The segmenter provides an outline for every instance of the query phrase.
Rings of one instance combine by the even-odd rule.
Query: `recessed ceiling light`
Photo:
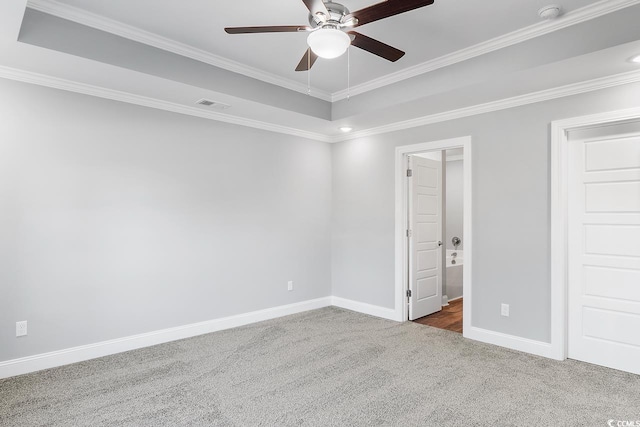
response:
[[[344,126],[339,128],[342,132],[347,133],[347,132],[351,132],[353,129],[352,127]]]
[[[635,63],[640,64],[640,55],[637,55],[635,56],[631,58],[630,57],[630,62],[631,62]]]

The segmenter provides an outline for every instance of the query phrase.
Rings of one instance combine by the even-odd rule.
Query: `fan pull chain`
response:
[[[347,65],[347,78],[348,82],[347,93],[347,101],[351,100],[350,99],[350,48],[347,48],[347,60],[348,58]]]
[[[311,94],[311,88],[310,84],[311,78],[311,49],[309,48],[307,52],[307,58],[308,66],[307,73],[308,93],[309,97]]]

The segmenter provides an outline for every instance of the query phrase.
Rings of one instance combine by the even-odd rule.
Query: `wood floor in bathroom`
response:
[[[463,299],[461,298],[457,300],[449,302],[449,305],[442,308],[442,310],[433,314],[414,320],[417,323],[451,331],[462,333],[463,329]]]

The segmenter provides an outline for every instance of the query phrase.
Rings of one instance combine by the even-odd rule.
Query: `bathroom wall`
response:
[[[463,160],[446,161],[446,224],[445,243],[447,249],[455,249],[452,243],[452,239],[455,235],[460,238],[462,242],[458,249],[462,250],[464,246],[463,225]]]

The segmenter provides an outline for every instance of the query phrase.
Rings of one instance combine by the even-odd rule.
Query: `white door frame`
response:
[[[566,359],[568,350],[568,296],[568,240],[567,236],[568,224],[568,175],[569,147],[568,132],[572,130],[589,128],[626,120],[640,119],[640,108],[635,108],[573,118],[552,122],[551,127],[551,255],[551,350],[550,357],[560,360]]]
[[[406,292],[408,288],[408,244],[406,235],[408,212],[408,190],[406,173],[407,165],[407,155],[456,148],[463,148],[463,169],[464,179],[463,186],[464,200],[463,225],[464,247],[463,274],[463,294],[465,302],[463,306],[463,333],[466,337],[471,325],[471,289],[472,246],[472,175],[471,136],[456,138],[396,147],[395,154],[395,276],[395,317],[397,321],[403,322],[408,320],[408,306],[406,298]]]

